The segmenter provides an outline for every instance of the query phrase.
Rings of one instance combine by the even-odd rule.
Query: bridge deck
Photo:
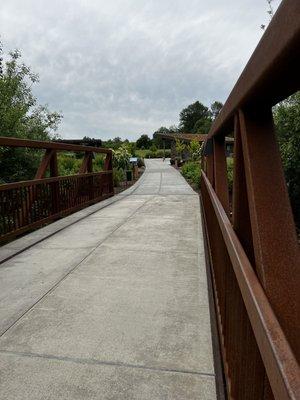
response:
[[[65,399],[150,399],[216,399],[205,264],[198,196],[175,169],[160,160],[148,160],[146,171],[140,181],[125,193],[114,198],[113,203],[98,204],[2,247],[2,255],[10,255],[42,238],[43,230],[61,228],[66,221],[72,224],[0,264],[0,399]]]

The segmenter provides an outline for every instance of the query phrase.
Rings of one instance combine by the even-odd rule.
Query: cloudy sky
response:
[[[0,5],[0,35],[6,51],[17,48],[22,51],[23,59],[40,77],[40,82],[33,91],[41,103],[47,103],[52,110],[62,111],[64,118],[58,132],[65,138],[80,138],[86,135],[105,139],[118,136],[136,139],[142,132],[151,135],[157,128],[178,123],[178,114],[182,108],[197,100],[209,105],[215,100],[225,101],[233,86],[262,35],[261,24],[268,21],[266,0],[50,0],[1,0]],[[279,5],[280,0],[274,0],[274,9]]]

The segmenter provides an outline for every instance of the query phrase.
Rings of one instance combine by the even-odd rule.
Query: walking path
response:
[[[122,194],[65,218],[0,248],[1,258],[12,257],[0,265],[0,398],[8,400],[74,399],[171,400],[216,400],[206,275],[199,202],[198,196],[175,169],[161,160],[146,160],[146,172],[135,185]]]

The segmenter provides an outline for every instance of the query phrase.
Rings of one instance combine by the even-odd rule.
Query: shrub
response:
[[[202,147],[199,141],[194,140],[193,139],[188,147],[188,148],[191,155],[192,160],[195,161],[200,159],[201,157],[201,151]]]
[[[230,192],[232,192],[233,186],[233,170],[234,162],[233,158],[229,157],[225,160],[227,160],[227,169],[228,187]]]
[[[73,175],[78,173],[81,165],[82,163],[82,159],[78,159],[71,153],[59,153],[58,156],[58,165],[59,175],[65,176],[68,175]]]
[[[121,186],[120,185],[120,183],[125,180],[125,171],[122,169],[114,168],[113,171],[113,182],[115,187]]]
[[[145,166],[144,160],[142,158],[138,158],[137,163],[138,167],[140,168]]]
[[[145,158],[163,158],[165,154],[166,159],[167,157],[168,159],[171,155],[171,151],[170,149],[166,149],[165,151],[162,149],[161,149],[154,151],[150,150],[146,151],[144,155]]]
[[[145,158],[155,158],[155,153],[149,150],[150,151],[146,151],[145,154]]]
[[[100,154],[97,154],[94,159],[93,162],[93,172],[98,172],[103,171],[104,167],[104,156]]]
[[[114,150],[113,155],[113,166],[118,169],[122,169],[125,170],[128,168],[129,164],[130,154],[126,145],[122,145],[116,150]]]
[[[198,188],[200,187],[200,183],[201,171],[200,163],[196,161],[190,161],[188,162],[187,162],[182,166],[181,171],[183,175],[187,180],[192,182]]]
[[[164,151],[162,150],[157,150],[156,153],[156,157],[159,158],[163,158],[164,156]]]

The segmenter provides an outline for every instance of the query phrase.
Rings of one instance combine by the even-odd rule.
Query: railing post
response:
[[[229,214],[229,195],[228,188],[227,169],[225,149],[225,136],[215,136],[213,139],[213,156],[214,154],[213,161],[214,162],[213,169],[215,190],[228,216]]]
[[[300,276],[300,266],[299,250],[292,213],[283,172],[278,146],[275,135],[271,108],[258,113],[251,110],[240,110],[239,115],[244,156],[245,170],[255,261],[255,266],[257,274],[273,309],[299,362],[300,358],[300,292],[299,288]]]
[[[53,212],[54,214],[59,212],[60,210],[60,206],[59,187],[59,183],[58,181],[56,182],[52,182],[51,188],[52,194],[52,198]],[[50,161],[50,176],[53,177],[57,177],[58,175],[58,167],[57,154],[56,150],[52,150],[52,155]]]
[[[104,170],[107,171],[111,171],[113,170],[112,155],[112,151],[109,151],[106,156],[104,164]],[[112,194],[114,190],[113,183],[113,174],[112,172],[108,174],[106,174],[106,180],[108,188],[108,194]]]
[[[79,172],[79,174],[90,173],[94,172],[93,171],[93,153],[90,151],[85,151],[85,153]],[[94,179],[92,175],[88,180],[88,187],[87,185],[88,196],[90,200],[93,199],[94,195]]]
[[[93,153],[88,151],[86,151],[83,159],[82,164],[80,168],[79,173],[83,174],[84,173],[89,173],[93,172],[93,161],[92,163],[93,157]]]
[[[264,397],[265,384],[264,380],[265,372],[260,354],[238,284],[231,267],[231,283],[229,281],[227,317],[229,321],[227,334],[229,342],[227,347],[228,349],[228,361],[230,365],[230,371],[235,375],[231,382],[231,393],[234,398],[241,399],[268,399]],[[239,120],[238,115],[236,115],[234,121],[234,136],[235,140],[234,149],[234,167],[233,190],[233,213],[232,217],[233,227],[245,249],[247,255],[252,263],[253,257],[253,250],[251,228],[246,187],[242,146],[241,142]]]

